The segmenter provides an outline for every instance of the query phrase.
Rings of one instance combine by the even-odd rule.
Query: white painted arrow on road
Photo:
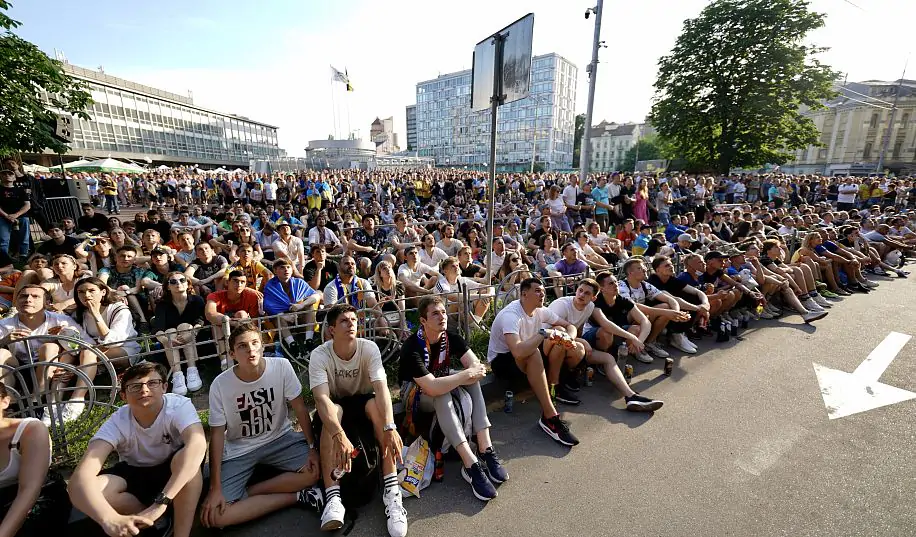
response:
[[[881,376],[912,336],[892,331],[852,373],[828,368],[815,363],[813,365],[820,387],[822,396],[830,419],[835,419],[916,398],[915,393],[877,382]]]

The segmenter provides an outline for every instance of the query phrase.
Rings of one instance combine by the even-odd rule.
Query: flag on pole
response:
[[[345,69],[345,72],[341,72],[332,66],[330,66],[332,74],[333,81],[341,82],[346,85],[346,91],[350,92],[354,91],[349,79],[348,75]]]

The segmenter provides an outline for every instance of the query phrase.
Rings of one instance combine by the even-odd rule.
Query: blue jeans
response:
[[[29,217],[21,216],[18,221],[19,225],[18,235],[21,241],[19,255],[24,256],[28,255],[29,251],[29,243],[30,239],[29,226]],[[13,234],[13,223],[5,218],[0,218],[0,251],[8,253],[12,232]]]
[[[111,195],[107,194],[105,195],[106,201],[106,209],[110,215],[115,212],[119,212],[118,197],[115,195]]]
[[[670,222],[670,213],[668,212],[659,212],[658,215],[658,220],[661,225],[667,226]]]

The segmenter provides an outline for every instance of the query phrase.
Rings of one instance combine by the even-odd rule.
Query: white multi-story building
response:
[[[530,94],[528,98],[500,106],[497,120],[497,166],[502,170],[528,170],[535,162],[547,169],[569,169],[572,164],[577,76],[577,67],[560,55],[552,53],[533,57]],[[446,74],[417,84],[416,120],[417,146],[420,156],[433,157],[438,166],[458,166],[481,167],[489,163],[490,111],[472,111],[470,104],[472,70]]]
[[[619,124],[612,122],[603,121],[597,125],[592,127],[590,134],[590,171],[597,172],[632,171],[619,169],[628,150],[637,144],[638,140],[654,132],[651,126],[647,123],[629,123]]]
[[[377,117],[370,126],[370,139],[376,146],[376,151],[378,155],[388,155],[400,151],[397,135],[394,131],[394,121],[393,117],[381,119]]]
[[[857,174],[876,172],[878,163],[890,121],[891,112],[898,88],[900,92],[893,124],[891,128],[882,168],[898,174],[916,173],[916,80],[872,81],[850,83],[837,87],[839,95],[826,103],[826,109],[814,110],[803,109],[802,113],[813,121],[820,133],[820,144],[796,151],[795,160],[783,166],[783,170],[792,173]]]

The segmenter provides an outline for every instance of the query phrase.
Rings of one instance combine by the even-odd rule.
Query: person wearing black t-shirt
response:
[[[46,256],[50,259],[59,254],[66,254],[76,257],[76,249],[81,241],[78,239],[65,235],[63,225],[59,223],[54,223],[49,225],[48,233],[50,240],[45,241],[38,246],[36,251]]]
[[[675,269],[671,260],[666,256],[657,256],[652,261],[654,274],[649,277],[648,282],[659,289],[668,293],[677,300],[682,311],[688,312],[691,316],[690,320],[682,322],[670,322],[667,327],[671,344],[680,350],[689,354],[697,353],[697,347],[683,334],[688,330],[700,319],[705,318],[708,323],[710,307],[706,294],[702,291],[675,277]]]
[[[96,213],[93,206],[90,203],[81,204],[83,214],[79,217],[77,227],[82,232],[88,232],[93,229],[98,230],[98,232],[108,231],[109,227],[109,222],[107,217],[100,213]]]
[[[29,252],[29,219],[26,215],[31,207],[28,191],[16,185],[16,177],[14,172],[10,170],[2,170],[0,174],[0,250],[8,253],[11,239],[15,230],[20,241],[19,256],[27,256]]]
[[[159,211],[154,209],[147,212],[148,221],[139,223],[136,231],[141,234],[148,229],[153,229],[158,231],[163,240],[167,242],[171,236],[171,223],[161,218]]]
[[[644,343],[651,332],[651,324],[648,318],[628,299],[618,296],[618,279],[609,272],[603,272],[596,277],[600,290],[595,301],[595,311],[601,311],[606,319],[615,325],[632,334],[635,338],[628,337],[624,339],[601,328],[599,322],[591,318],[586,325],[582,337],[595,349],[611,352],[616,350],[618,344],[627,343],[628,351],[635,354],[645,354]]]
[[[325,247],[319,244],[315,244],[310,247],[310,259],[303,267],[302,274],[305,281],[314,289],[320,290],[325,288],[329,282],[333,280],[338,274],[338,267],[336,263],[327,260],[327,253]]]
[[[489,434],[490,423],[479,382],[486,374],[486,368],[469,348],[463,338],[455,332],[447,330],[448,315],[444,303],[437,297],[422,297],[418,307],[420,329],[402,344],[399,374],[405,389],[402,400],[407,401],[406,408],[413,408],[413,397],[419,397],[419,410],[423,412],[435,412],[439,426],[450,445],[454,446],[462,461],[461,476],[471,484],[474,495],[482,501],[488,501],[498,495],[492,483],[502,483],[508,479],[508,475],[494,449]],[[464,433],[464,427],[456,409],[463,397],[462,390],[470,397],[472,430],[476,434],[477,454],[473,452]],[[465,369],[452,374],[451,364],[458,359]]]

